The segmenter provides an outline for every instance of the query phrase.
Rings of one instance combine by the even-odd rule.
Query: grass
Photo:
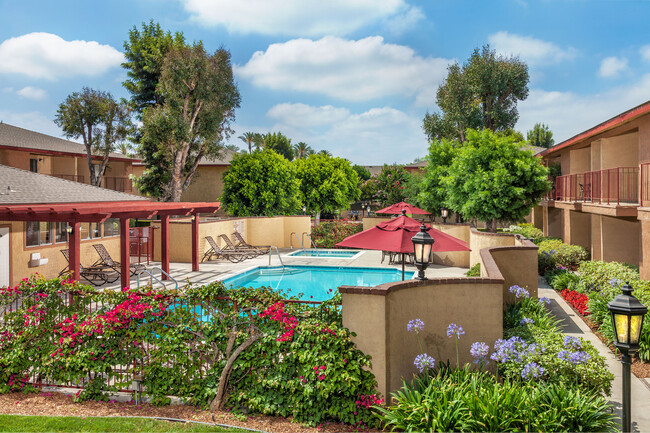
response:
[[[246,432],[245,430],[235,429],[226,429],[221,427],[190,423],[171,422],[137,417],[63,417],[41,416],[0,415],[0,431],[5,432],[127,432],[210,432]]]

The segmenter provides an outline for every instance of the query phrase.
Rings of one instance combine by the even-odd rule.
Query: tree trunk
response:
[[[496,228],[497,222],[495,219],[490,219],[485,222],[486,226],[486,232],[496,233],[497,231],[497,226]]]
[[[320,223],[320,219],[321,213],[320,211],[317,211],[315,215],[315,224],[317,227]]]
[[[220,410],[225,400],[225,394],[227,387],[227,383],[233,366],[235,361],[240,354],[254,343],[261,337],[261,333],[255,332],[243,343],[236,349],[228,359],[220,376],[218,390],[216,395],[210,406],[210,411],[213,412]]]

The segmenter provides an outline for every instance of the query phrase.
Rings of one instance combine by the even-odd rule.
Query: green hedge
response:
[[[548,271],[554,268],[558,265],[571,269],[577,269],[581,262],[589,260],[589,253],[584,247],[576,245],[572,245],[564,243],[560,240],[554,239],[546,239],[538,242],[538,270],[540,275],[544,275]]]
[[[519,234],[529,239],[536,240],[544,237],[543,231],[537,228],[529,223],[521,223],[523,224],[513,225],[503,229],[503,232],[506,232],[515,234]]]
[[[317,226],[312,227],[312,238],[317,247],[322,248],[335,248],[337,244],[349,236],[361,232],[363,229],[363,225],[359,223],[355,223],[334,221],[328,221],[326,222],[322,222]]]

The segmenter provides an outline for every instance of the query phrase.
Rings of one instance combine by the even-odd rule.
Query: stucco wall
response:
[[[590,250],[592,245],[591,236],[591,218],[590,214],[574,211],[567,211],[570,218],[570,236],[568,243],[582,246]]]
[[[547,224],[545,225],[544,234],[545,236],[562,238],[564,233],[563,229],[564,225],[564,209],[552,208],[548,207],[547,210]]]
[[[570,151],[570,161],[571,173],[581,173],[585,172],[590,171],[591,167],[591,150],[588,146],[587,148],[577,149]],[[563,171],[562,174],[569,174]]]
[[[641,234],[641,223],[638,221],[628,221],[618,218],[602,216],[601,223],[601,231],[602,259],[606,261],[617,261],[630,264],[635,264],[639,263],[639,245]]]
[[[634,132],[619,136],[601,140],[601,169],[605,169],[619,167],[636,167],[639,163],[638,133]]]
[[[47,278],[55,278],[63,268],[67,266],[67,262],[59,250],[68,248],[68,243],[59,243],[48,245],[26,247],[25,230],[25,222],[0,222],[0,226],[10,228],[10,280],[12,285],[18,284],[21,279],[37,273]],[[81,257],[80,261],[82,265],[92,265],[99,257],[92,245],[98,243],[103,244],[112,256],[114,260],[119,261],[120,253],[120,236],[81,240]],[[29,266],[31,254],[36,252],[40,253],[41,258],[48,258],[48,263],[42,266],[34,267]]]
[[[469,267],[481,262],[481,254],[480,252],[483,248],[499,246],[511,246],[515,245],[515,239],[514,235],[502,233],[488,233],[479,231],[474,229],[471,230],[469,246],[471,250],[470,255],[470,260]]]
[[[388,221],[392,218],[390,216],[382,217],[369,217],[367,216],[363,218],[363,230],[366,230],[375,226],[384,221]]]
[[[432,253],[432,262],[438,264],[449,266],[468,268],[470,267],[470,251],[458,251],[456,252],[436,252]],[[467,224],[455,224],[429,223],[432,227],[443,232],[463,241],[470,245],[470,226]]]
[[[190,185],[181,196],[181,202],[212,202],[219,201],[223,191],[223,181],[222,176],[227,170],[229,166],[199,166],[197,169]]]
[[[640,264],[639,262],[640,277],[645,280],[650,280],[650,211],[640,211],[639,216],[641,227],[640,254],[639,252]]]
[[[591,217],[591,246],[590,250],[591,254],[591,259],[597,261],[602,260],[602,250],[601,227],[602,215],[592,214]]]

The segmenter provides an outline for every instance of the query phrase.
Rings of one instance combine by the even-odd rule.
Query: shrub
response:
[[[544,237],[543,231],[537,228],[529,223],[524,223],[517,225],[512,225],[507,228],[503,228],[503,232],[507,232],[515,234],[519,234],[525,237],[534,241]]]
[[[334,221],[330,221],[328,222],[321,222],[320,225],[312,227],[312,238],[317,247],[322,248],[334,248],[337,244],[347,237],[362,231],[363,229],[363,224]]]
[[[546,280],[554,289],[558,291],[566,289],[575,289],[578,284],[580,280],[579,276],[572,272],[565,269],[558,272],[547,272],[545,275]]]
[[[580,278],[578,289],[584,293],[588,293],[602,290],[620,293],[619,284],[629,281],[639,281],[639,272],[622,263],[615,262],[593,261],[586,261],[579,266],[578,271]]]
[[[505,380],[501,384],[492,374],[471,370],[468,366],[456,371],[445,368],[438,369],[436,373],[417,377],[411,382],[405,382],[402,390],[393,394],[393,407],[377,409],[382,419],[388,426],[401,431],[600,431],[612,430],[616,427],[615,418],[606,399],[597,394],[588,393],[569,384],[541,383],[534,380]]]
[[[589,252],[582,246],[566,244],[559,240],[550,239],[541,241],[538,245],[538,266],[539,274],[543,275],[549,270],[554,268],[558,264],[572,270],[577,269],[581,262],[589,259]]]
[[[480,277],[481,273],[480,268],[480,263],[478,263],[473,266],[466,272],[466,276],[471,277]]]

